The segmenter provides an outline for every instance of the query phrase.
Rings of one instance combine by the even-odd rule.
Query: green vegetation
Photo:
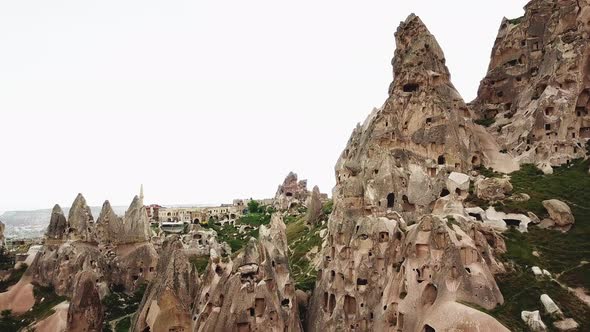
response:
[[[576,161],[569,165],[554,169],[554,175],[545,175],[532,165],[524,165],[521,170],[511,174],[511,180],[515,193],[526,193],[532,198],[525,202],[507,201],[496,206],[497,209],[509,212],[525,213],[531,211],[541,218],[547,217],[547,213],[542,204],[543,200],[555,198],[566,202],[571,208],[576,220],[575,225],[567,233],[551,230],[544,230],[530,225],[528,233],[521,233],[515,230],[508,231],[504,234],[508,252],[501,258],[516,269],[496,279],[504,297],[505,303],[490,312],[509,328],[515,331],[527,330],[520,318],[520,311],[542,309],[539,295],[546,293],[555,301],[567,317],[574,318],[580,325],[580,331],[590,330],[590,309],[566,289],[548,278],[536,279],[531,270],[531,266],[538,266],[551,272],[559,282],[571,287],[583,287],[586,292],[590,291],[590,265],[580,263],[584,261],[590,261],[590,191],[590,177],[588,173],[589,161]],[[552,329],[553,318],[542,316],[545,323]],[[539,253],[538,257],[532,254],[534,250]]]
[[[260,208],[260,204],[258,201],[251,199],[248,204],[248,212],[251,213],[259,213]]]
[[[303,215],[299,217],[291,218],[287,217],[288,220],[286,232],[289,249],[289,264],[291,275],[295,282],[296,288],[306,291],[313,290],[317,276],[315,270],[306,256],[315,246],[319,252],[321,248],[322,240],[318,233],[327,226],[321,224],[310,228],[306,223],[306,219]]]
[[[332,199],[329,199],[329,200],[325,202],[322,208],[322,211],[325,216],[329,216],[332,212],[333,208],[333,204],[334,204]]]
[[[198,272],[201,276],[204,273],[208,265],[209,260],[209,256],[203,256],[199,257],[195,256],[192,256],[188,259]]]
[[[131,318],[129,315],[118,322],[116,326],[116,332],[127,332],[130,330],[131,324]]]
[[[147,284],[141,284],[138,288],[131,296],[121,291],[121,287],[115,287],[111,293],[104,298],[102,302],[105,310],[105,328],[111,329],[106,322],[108,322],[135,313],[138,309],[140,303],[147,287]],[[118,326],[117,324],[117,331],[119,331]]]
[[[262,225],[266,225],[270,223],[271,214],[264,211],[268,210],[264,207],[258,207],[259,213],[248,213],[237,220],[234,225],[227,224],[223,226],[212,224],[208,225],[209,228],[213,229],[218,233],[218,242],[225,242],[229,244],[234,254],[243,248],[251,237],[258,238],[258,228]],[[253,227],[241,234],[238,232],[240,225],[247,225]]]
[[[488,127],[495,123],[495,118],[486,118],[482,119],[476,120],[474,122],[479,125],[486,127]]]
[[[46,287],[35,285],[33,291],[35,299],[35,304],[31,310],[21,315],[15,317],[10,310],[5,310],[0,313],[0,331],[16,331],[30,325],[32,322],[41,320],[49,316],[54,313],[52,308],[68,298],[55,294],[53,287]]]
[[[23,263],[19,268],[20,269],[13,269],[10,275],[5,279],[0,281],[0,292],[5,292],[10,286],[14,285],[20,280],[22,276],[25,272],[27,268],[27,265]]]

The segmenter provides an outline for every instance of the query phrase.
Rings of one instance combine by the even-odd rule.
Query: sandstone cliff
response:
[[[164,241],[163,251],[158,264],[156,276],[147,289],[134,320],[131,331],[189,331],[192,326],[191,311],[199,281],[196,269],[192,265],[184,251],[182,243],[175,235]]]
[[[301,331],[295,294],[295,288],[289,272],[285,226],[281,217],[276,213],[272,218],[270,227],[261,226],[259,240],[251,239],[245,249],[232,261],[213,255],[203,278],[195,303],[194,318],[194,331]]]
[[[546,172],[551,172],[551,168],[585,156],[585,142],[590,136],[590,50],[589,46],[590,28],[590,5],[587,1],[565,0],[533,0],[526,5],[524,16],[513,20],[503,19],[493,50],[487,75],[481,82],[477,96],[472,105],[478,117],[492,124],[488,128],[504,149],[520,163],[534,163]]]
[[[507,330],[490,316],[463,305],[459,301],[470,302],[489,309],[504,301],[488,264],[472,237],[485,238],[478,230],[471,231],[467,225],[455,226],[447,220],[430,215],[438,199],[465,198],[468,186],[455,186],[452,193],[446,184],[451,171],[465,172],[491,161],[494,147],[480,145],[482,137],[492,139],[488,134],[477,134],[468,108],[452,85],[442,49],[418,17],[410,15],[395,34],[397,47],[393,61],[394,80],[389,89],[389,97],[381,109],[374,110],[362,126],[357,126],[336,166],[337,185],[334,191],[334,211],[330,217],[321,267],[311,302],[308,323],[309,331],[353,329],[363,331],[414,331],[476,325],[481,331]],[[442,317],[441,312],[453,311],[453,318]],[[488,243],[484,241],[485,255],[491,254]]]

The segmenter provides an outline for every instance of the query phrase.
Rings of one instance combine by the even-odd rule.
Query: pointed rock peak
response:
[[[77,223],[81,217],[85,221],[90,221],[94,220],[90,209],[88,206],[86,201],[83,195],[79,193],[73,203],[69,212],[68,219],[71,224],[73,219]]]
[[[419,91],[426,85],[436,85],[450,81],[450,74],[445,64],[446,60],[443,52],[435,38],[430,32],[418,16],[412,14],[405,21],[401,23],[395,34],[396,44],[396,49],[393,61],[394,76],[393,91],[404,93]]]
[[[293,182],[297,182],[298,178],[298,175],[295,173],[291,171],[287,176],[284,181],[284,184],[287,184]]]
[[[317,185],[313,187],[312,193],[315,194],[319,195],[320,193],[319,187]]]
[[[129,210],[136,209],[142,207],[143,205],[140,198],[136,194],[133,199],[128,209]]]
[[[102,208],[100,214],[97,221],[99,223],[103,222],[107,222],[111,220],[117,219],[117,215],[113,209],[109,201],[107,200],[103,203]]]
[[[62,209],[59,204],[55,204],[52,210],[52,214],[59,214],[64,215],[64,213]]]

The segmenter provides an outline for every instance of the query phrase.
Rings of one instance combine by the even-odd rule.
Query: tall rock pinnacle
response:
[[[328,223],[328,236],[323,248],[322,261],[308,316],[308,331],[335,331],[352,329],[362,331],[412,331],[427,330],[427,326],[442,330],[449,325],[429,313],[452,310],[459,316],[468,315],[467,323],[480,328],[489,326],[497,331],[507,331],[491,317],[458,303],[454,299],[473,303],[486,308],[492,308],[503,300],[489,268],[468,235],[458,228],[452,228],[431,213],[435,202],[442,196],[461,196],[461,192],[449,192],[446,183],[450,171],[465,172],[487,161],[478,138],[474,133],[469,110],[451,82],[444,55],[436,40],[417,16],[411,14],[400,26],[395,35],[397,47],[393,61],[394,80],[389,89],[389,97],[381,109],[374,110],[363,124],[355,129],[336,166],[337,183],[334,192],[334,209]],[[478,289],[474,297],[467,288]],[[488,252],[487,243],[483,243],[484,253]],[[461,237],[465,242],[453,241]],[[466,270],[478,272],[468,275]],[[447,320],[453,324],[458,325],[457,321]]]

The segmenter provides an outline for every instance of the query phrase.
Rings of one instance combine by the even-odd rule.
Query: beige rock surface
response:
[[[43,320],[36,323],[33,327],[36,332],[67,332],[67,319],[69,304],[70,303],[66,301],[59,304],[51,309],[55,312]]]
[[[188,257],[185,253],[182,243],[178,237],[172,236],[164,241],[163,252],[158,264],[156,276],[149,285],[135,316],[131,331],[144,331],[148,329],[152,331],[189,331],[192,327],[191,312],[193,303],[199,283],[199,278],[196,270],[190,262]]]
[[[501,200],[507,197],[509,193],[511,193],[513,189],[513,186],[507,178],[487,178],[485,179],[481,179],[475,182],[475,192],[478,198],[483,199],[489,201],[494,201]]]
[[[72,332],[101,332],[103,326],[104,310],[100,299],[99,292],[96,282],[98,275],[92,271],[80,271],[76,277],[75,286],[70,305],[68,309],[67,318],[67,331]]]
[[[515,19],[503,19],[493,48],[487,75],[481,82],[476,100],[471,105],[479,118],[495,119],[495,123],[488,128],[488,132],[494,135],[502,149],[507,149],[507,154],[520,163],[534,163],[547,174],[552,172],[551,166],[558,166],[585,155],[585,140],[590,137],[590,77],[587,69],[590,62],[588,43],[590,4],[585,1],[568,0],[546,1],[534,0],[525,5],[525,16]]]
[[[295,288],[289,272],[287,253],[286,227],[279,214],[273,214],[269,227],[261,226],[259,240],[251,239],[247,246],[233,261],[213,255],[198,291],[193,318],[195,331],[301,331]]]
[[[12,310],[13,314],[21,314],[26,312],[34,306],[35,300],[33,290],[33,285],[31,284],[32,278],[25,274],[18,283],[8,288],[7,292],[0,293],[0,311],[7,310]]]
[[[573,215],[569,206],[565,203],[559,200],[552,199],[550,200],[546,200],[542,202],[543,205],[548,212],[550,216],[551,220],[553,220],[557,226],[561,227],[570,225],[574,223],[575,219]]]

